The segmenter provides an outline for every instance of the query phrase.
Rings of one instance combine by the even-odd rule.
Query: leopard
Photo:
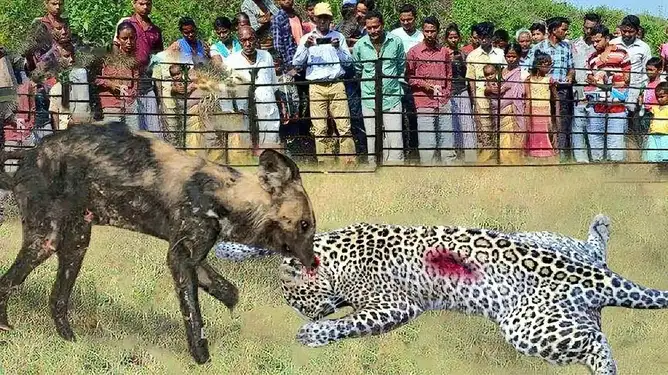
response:
[[[497,324],[504,339],[521,354],[541,358],[553,365],[585,365],[593,375],[617,375],[617,364],[613,357],[609,341],[601,328],[601,312],[603,307],[622,307],[636,309],[663,309],[668,307],[668,292],[642,286],[611,270],[607,265],[607,251],[611,233],[611,218],[599,213],[590,221],[587,240],[582,240],[555,232],[505,232],[500,230],[458,226],[408,226],[385,224],[356,223],[336,230],[316,234],[314,241],[317,267],[308,271],[294,258],[284,257],[277,270],[284,299],[307,323],[300,327],[296,336],[297,341],[309,347],[321,347],[343,339],[383,334],[408,323],[427,311],[446,310],[484,317]],[[270,250],[229,243],[218,243],[214,251],[217,257],[235,261],[272,255]],[[352,307],[351,313],[336,319],[324,319],[344,307]]]

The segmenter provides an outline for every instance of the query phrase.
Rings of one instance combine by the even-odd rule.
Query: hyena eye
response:
[[[299,222],[302,230],[304,231],[308,230],[308,229],[310,225],[307,221],[303,220]]]

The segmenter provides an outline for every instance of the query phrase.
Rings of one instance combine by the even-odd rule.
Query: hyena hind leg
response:
[[[43,232],[30,226],[24,228],[23,235],[24,238],[22,246],[14,262],[6,272],[0,278],[0,330],[8,331],[13,329],[8,320],[7,309],[8,300],[13,290],[18,286],[22,285],[31,272],[49,258],[55,251],[58,244],[58,232]],[[28,222],[23,225],[29,226]],[[46,227],[51,227],[47,223]]]
[[[51,315],[58,333],[64,339],[70,341],[74,341],[75,337],[69,322],[68,316],[70,296],[79,273],[90,241],[92,228],[90,223],[82,220],[71,224],[67,231],[64,233],[62,242],[57,251],[58,261],[58,268],[56,280],[52,288],[50,299],[50,307]]]

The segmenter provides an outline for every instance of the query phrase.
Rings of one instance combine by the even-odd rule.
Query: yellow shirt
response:
[[[505,58],[503,50],[496,48],[492,48],[489,53],[485,52],[481,47],[478,47],[469,54],[466,59],[467,69],[466,78],[472,80],[476,80],[475,83],[476,91],[475,95],[480,99],[484,98],[485,80],[484,73],[483,71],[485,64],[496,64],[505,65]]]
[[[650,108],[650,110],[653,115],[652,119],[650,124],[649,133],[653,133],[668,134],[668,105],[662,106],[657,105]]]

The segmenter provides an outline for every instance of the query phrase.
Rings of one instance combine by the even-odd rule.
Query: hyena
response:
[[[68,320],[68,301],[88,247],[93,225],[114,226],[150,235],[169,242],[167,261],[173,277],[186,330],[190,353],[198,364],[209,361],[208,343],[203,334],[203,325],[198,297],[198,286],[232,310],[238,301],[238,289],[209,265],[206,258],[213,245],[221,239],[266,247],[297,258],[308,268],[316,267],[313,245],[316,223],[310,200],[302,185],[299,170],[293,161],[275,151],[267,150],[260,155],[257,174],[246,173],[189,155],[143,132],[132,131],[119,122],[104,125],[88,124],[75,126],[47,137],[36,147],[21,152],[19,166],[13,176],[0,172],[0,189],[11,189],[19,205],[23,229],[23,243],[14,263],[0,279],[0,331],[13,329],[8,322],[7,305],[11,291],[22,283],[33,270],[56,252],[58,259],[57,277],[50,296],[50,311],[59,336],[73,342],[75,337]]]

